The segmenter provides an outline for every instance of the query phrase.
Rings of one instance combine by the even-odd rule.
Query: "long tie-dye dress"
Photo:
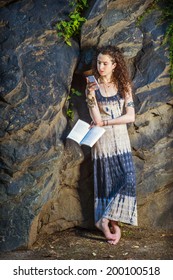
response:
[[[135,169],[134,168],[129,137],[126,124],[122,124],[120,125],[110,125],[104,127],[106,131],[103,135],[92,148],[92,157],[94,164],[94,185],[95,207],[95,223],[101,218],[104,217],[110,220],[118,221],[129,224],[137,225],[136,189]],[[99,90],[96,90],[96,97],[101,114],[102,120],[114,119],[122,115],[124,110],[124,100],[117,94],[111,97],[106,97],[102,96]]]

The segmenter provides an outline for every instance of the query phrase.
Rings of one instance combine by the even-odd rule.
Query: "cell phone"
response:
[[[90,83],[91,82],[94,83],[92,82],[96,83],[96,84],[99,89],[99,85],[98,82],[95,77],[94,75],[89,75],[91,76],[87,76],[87,77]]]

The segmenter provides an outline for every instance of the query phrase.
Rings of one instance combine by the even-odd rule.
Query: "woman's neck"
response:
[[[106,77],[101,77],[101,79],[100,79],[102,83],[107,84],[112,83],[112,79],[111,76],[104,76]]]

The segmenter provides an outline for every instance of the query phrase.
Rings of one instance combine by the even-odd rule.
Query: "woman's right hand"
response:
[[[86,78],[87,82],[86,89],[86,95],[95,96],[95,90],[99,88],[98,87],[96,83],[94,82],[90,82],[88,78]]]

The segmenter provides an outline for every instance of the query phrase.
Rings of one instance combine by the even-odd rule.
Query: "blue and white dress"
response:
[[[92,157],[94,164],[94,187],[95,209],[95,222],[96,222],[103,217],[108,219],[133,225],[137,225],[136,187],[136,183],[135,170],[132,157],[130,142],[126,123],[119,125],[110,125],[104,127],[106,131],[103,135],[92,148]],[[125,104],[119,93],[109,97],[105,97],[101,95],[100,90],[96,90],[96,97],[100,111],[102,120],[115,119],[123,114]]]

